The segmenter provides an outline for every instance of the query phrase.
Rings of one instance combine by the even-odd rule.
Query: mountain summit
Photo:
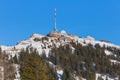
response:
[[[18,43],[14,46],[6,46],[2,45],[0,46],[2,50],[3,51],[4,51],[9,54],[13,53],[17,53],[21,51],[23,49],[25,49],[30,46],[36,49],[37,49],[37,51],[41,53],[41,51],[45,49],[48,50],[50,50],[55,44],[58,48],[60,45],[70,44],[68,43],[75,42],[76,44],[80,43],[82,46],[86,46],[90,44],[94,46],[93,47],[97,44],[98,44],[102,47],[113,47],[119,49],[120,49],[120,46],[116,45],[112,43],[110,43],[105,40],[100,40],[102,41],[94,40],[96,39],[90,36],[85,37],[87,38],[82,38],[78,36],[71,34],[67,34],[65,30],[62,30],[60,33],[56,32],[52,32],[47,35],[47,36],[39,34],[34,33],[31,37],[25,40]]]

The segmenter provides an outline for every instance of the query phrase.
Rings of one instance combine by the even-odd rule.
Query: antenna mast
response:
[[[54,32],[57,32],[56,21],[56,9],[55,7],[54,14]]]

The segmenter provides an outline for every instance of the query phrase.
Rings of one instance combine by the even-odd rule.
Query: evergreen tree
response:
[[[25,53],[26,57],[25,55],[26,59],[25,57],[24,61],[20,62],[22,63],[21,66],[21,79],[24,80],[49,80],[49,76],[48,71],[49,71],[48,67],[47,67],[45,62],[43,58],[41,57],[36,53],[31,53],[27,55]],[[25,54],[21,54],[20,56],[24,55]]]

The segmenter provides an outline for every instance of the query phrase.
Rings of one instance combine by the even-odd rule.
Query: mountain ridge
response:
[[[80,38],[79,36],[71,34],[67,34],[63,29],[60,34],[59,32],[58,34],[56,31],[55,34],[60,35],[61,38],[61,36],[64,37],[71,39],[71,41],[69,40],[64,41],[66,40],[63,41],[62,39],[63,42],[72,42],[72,41],[82,44],[83,46],[87,46],[88,44],[92,44],[94,47],[95,44],[99,44],[102,48],[103,46],[108,47],[114,47],[120,49],[120,46],[109,42],[106,40],[99,40],[101,41],[95,40],[96,39],[90,36],[85,37],[87,38]],[[40,34],[35,33],[29,38],[18,43],[14,46],[10,46],[0,45],[1,49],[4,51],[9,51],[7,52],[11,51],[16,51],[17,50],[19,53],[20,49],[21,49],[25,48],[32,44],[35,45],[33,44],[37,44],[37,41],[34,41],[34,39],[38,39],[36,38],[41,39],[44,37],[48,37],[51,41],[53,39],[54,40],[59,38],[55,36],[52,34],[55,32],[51,32],[52,33],[48,33],[53,35],[54,36],[48,36],[50,35],[47,36]],[[15,50],[14,50],[15,47],[17,49]],[[48,42],[50,42],[49,40]]]

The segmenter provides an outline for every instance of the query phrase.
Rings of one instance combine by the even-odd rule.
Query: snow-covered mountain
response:
[[[120,46],[114,44],[106,41],[101,40],[103,41],[101,41],[95,40],[93,37],[89,36],[85,38],[82,38],[78,36],[71,34],[67,34],[63,29],[60,33],[56,32],[52,32],[47,35],[47,36],[39,34],[34,33],[36,34],[34,34],[29,38],[20,42],[14,46],[6,46],[2,45],[0,46],[2,50],[2,52],[4,52],[9,55],[9,59],[11,59],[11,55],[13,58],[15,55],[19,56],[19,54],[23,49],[26,50],[26,48],[31,48],[36,49],[39,54],[42,55],[40,54],[45,53],[46,57],[50,56],[49,55],[49,53],[53,47],[55,47],[59,48],[59,46],[63,46],[69,44],[70,47],[73,53],[74,53],[75,49],[70,43],[73,42],[76,44],[80,44],[79,43],[83,46],[88,46],[90,43],[93,47],[94,48],[97,43],[98,45],[99,43],[100,47],[105,47],[106,49],[104,51],[106,55],[113,55],[114,57],[118,56],[112,52],[113,51],[107,50],[107,47],[112,47],[114,50],[114,48],[120,50]],[[111,59],[110,61],[113,63],[120,63],[119,61]],[[62,71],[57,71],[59,75],[59,72],[62,73],[64,72]],[[98,73],[95,75],[100,76],[102,75]],[[75,80],[80,80],[76,77],[78,76],[74,77],[77,79]],[[50,63],[55,66],[53,63],[49,62]],[[87,80],[83,78],[82,80]],[[111,78],[108,80],[112,80]],[[106,78],[103,79],[106,80]],[[105,74],[104,76],[106,76]]]
[[[120,46],[116,45],[112,43],[109,43],[105,41],[99,41],[94,39],[93,37],[89,36],[85,38],[81,38],[75,35],[69,34],[67,34],[64,30],[59,33],[55,32],[53,32],[49,33],[47,36],[39,34],[36,34],[36,33],[31,36],[31,37],[18,43],[17,45],[13,46],[8,46],[2,45],[0,46],[3,52],[4,50],[6,53],[12,55],[13,57],[15,53],[16,54],[19,53],[22,49],[26,49],[27,47],[31,47],[35,49],[37,49],[37,50],[39,53],[40,54],[43,52],[45,52],[46,56],[48,56],[48,54],[52,47],[56,46],[59,47],[61,45],[69,44],[71,42],[75,42],[76,44],[79,43],[83,46],[87,46],[88,44],[92,44],[93,46],[93,47],[97,44],[99,44],[102,48],[103,46],[106,47],[113,47],[119,49],[120,49]],[[105,51],[105,52],[107,55],[112,54],[108,51]],[[74,49],[72,46],[70,47]]]

